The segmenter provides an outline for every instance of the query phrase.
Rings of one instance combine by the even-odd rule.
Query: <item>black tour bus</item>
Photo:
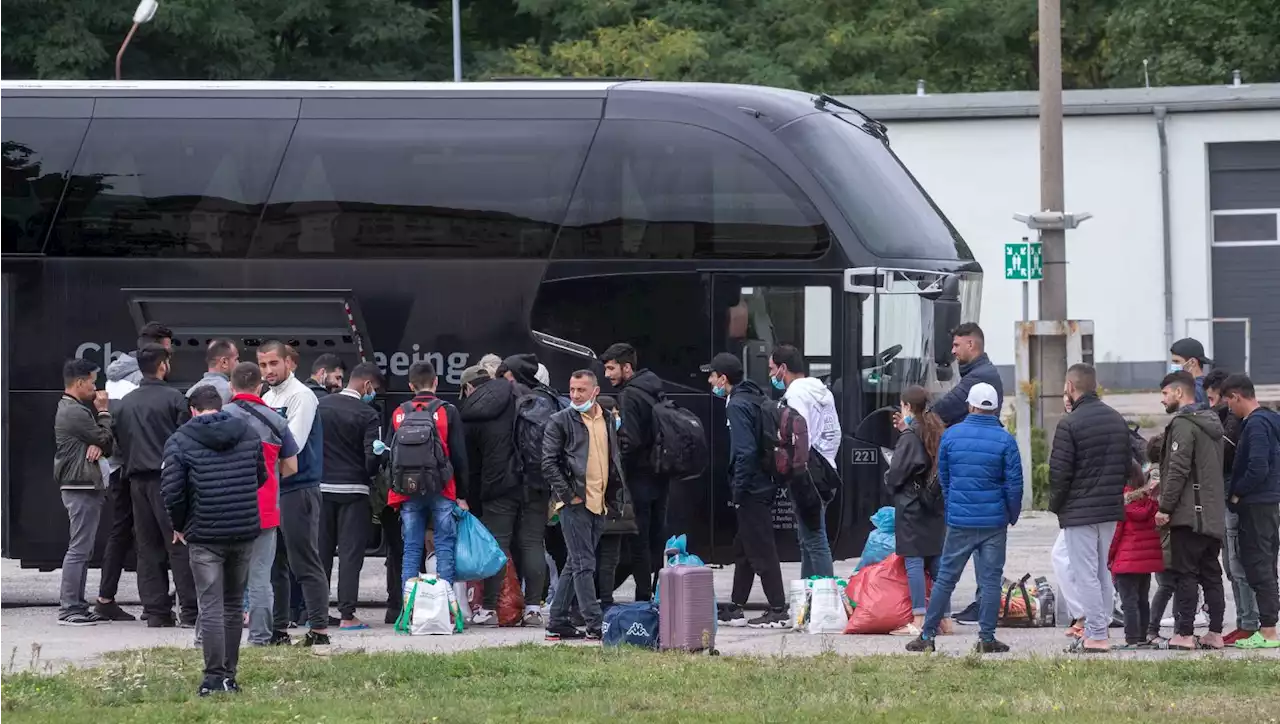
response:
[[[159,320],[176,331],[173,383],[187,385],[203,374],[203,347],[215,335],[237,339],[246,360],[261,340],[282,337],[300,348],[305,370],[321,351],[378,362],[389,377],[384,410],[407,397],[406,372],[416,359],[435,362],[445,395],[455,394],[461,371],[487,353],[536,352],[562,390],[574,369],[596,365],[594,355],[613,341],[630,340],[676,401],[700,415],[711,432],[714,466],[703,479],[673,484],[669,529],[689,534],[691,548],[711,561],[730,562],[735,525],[726,487],[724,403],[711,396],[699,367],[721,350],[742,355],[749,376],[767,385],[767,353],[774,343],[796,343],[837,396],[845,437],[839,458],[844,487],[828,515],[836,557],[857,556],[882,496],[885,448],[894,444],[887,411],[904,384],[922,383],[941,390],[954,381],[947,330],[977,316],[982,273],[964,242],[892,152],[883,126],[828,96],[758,87],[660,82],[331,83],[7,81],[3,83],[3,553],[29,567],[56,568],[64,552],[67,521],[51,476],[53,414],[60,394],[60,363],[78,355],[102,364],[132,349],[138,327]],[[774,520],[785,557],[797,556],[790,505],[780,492]]]

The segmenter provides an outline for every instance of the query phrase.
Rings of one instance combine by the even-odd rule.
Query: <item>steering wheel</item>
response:
[[[877,366],[885,366],[904,350],[902,344],[896,344],[888,348],[877,354],[876,359]]]

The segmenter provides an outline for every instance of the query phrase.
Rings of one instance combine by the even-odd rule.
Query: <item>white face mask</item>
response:
[[[1168,369],[1170,373],[1176,373],[1182,371],[1184,371],[1184,367],[1178,363],[1170,362]]]

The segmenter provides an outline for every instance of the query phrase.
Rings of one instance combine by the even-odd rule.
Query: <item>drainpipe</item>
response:
[[[1164,285],[1165,336],[1165,352],[1172,346],[1174,339],[1172,252],[1170,208],[1168,146],[1166,124],[1167,108],[1163,106],[1154,106],[1153,111],[1156,121],[1159,144],[1159,153],[1161,196],[1161,217],[1162,229]]]

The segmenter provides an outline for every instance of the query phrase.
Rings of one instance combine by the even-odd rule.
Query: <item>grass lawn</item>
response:
[[[8,724],[23,722],[142,722],[162,724],[205,722],[344,722],[679,721],[887,721],[972,722],[998,719],[1100,721],[1206,721],[1269,724],[1280,721],[1280,658],[1125,661],[1090,659],[993,660],[970,657],[755,658],[694,656],[567,646],[525,646],[450,654],[388,653],[315,656],[302,649],[245,650],[239,679],[245,693],[199,699],[195,694],[201,667],[198,650],[159,649],[119,654],[100,667],[56,674],[12,673],[3,676],[2,708]]]

